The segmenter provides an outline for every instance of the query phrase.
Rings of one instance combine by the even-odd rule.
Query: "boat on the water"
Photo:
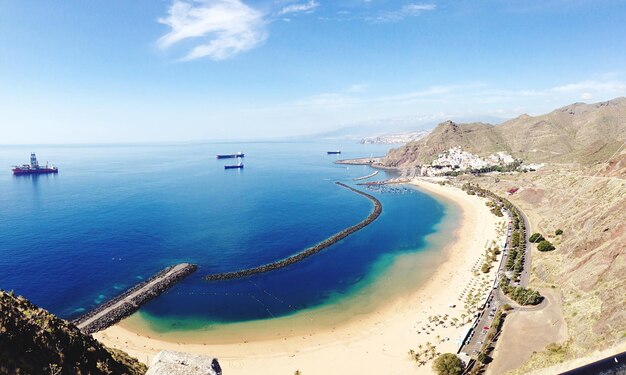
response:
[[[243,163],[239,163],[235,165],[225,165],[224,168],[227,169],[243,169],[244,167]]]
[[[36,157],[35,153],[31,153],[30,164],[24,164],[20,166],[13,166],[12,171],[14,175],[40,174],[58,173],[58,168],[54,166],[49,166],[47,162],[45,166],[40,166]]]
[[[341,154],[341,151],[339,150],[335,150],[337,151],[327,151],[327,154],[330,155],[334,155]]]
[[[242,158],[244,157],[244,153],[240,152],[233,154],[219,154],[217,155],[217,159],[221,159],[236,158]]]

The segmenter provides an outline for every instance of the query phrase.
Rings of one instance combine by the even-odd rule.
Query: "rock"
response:
[[[153,358],[151,365],[145,375],[221,375],[222,371],[217,358],[173,351],[162,351]]]

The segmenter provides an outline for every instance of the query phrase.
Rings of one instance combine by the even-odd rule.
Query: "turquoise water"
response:
[[[202,279],[203,275],[252,267],[292,255],[365,218],[373,207],[367,199],[334,184],[337,180],[355,186],[353,178],[369,174],[373,170],[366,166],[341,166],[332,163],[336,159],[385,154],[387,146],[316,142],[226,143],[171,145],[0,147],[0,165],[7,167],[0,175],[0,288],[22,294],[37,304],[65,318],[73,318],[165,267],[182,261],[199,264],[199,271],[141,309],[146,315],[165,320],[179,321],[238,322],[284,316],[313,307],[335,302],[358,291],[375,272],[381,273],[380,264],[397,255],[424,251],[426,236],[433,233],[445,215],[445,206],[429,196],[406,188],[393,192],[371,191],[383,204],[383,214],[373,224],[306,260],[283,269],[238,280],[207,282]],[[52,161],[61,169],[58,175],[14,177],[10,172],[10,165],[27,162],[31,150],[37,152],[41,162]],[[234,160],[215,160],[215,153],[246,152],[244,170],[224,170],[222,166]],[[339,156],[327,156],[326,151],[339,148],[344,152]],[[374,179],[384,179],[388,174],[382,170]]]

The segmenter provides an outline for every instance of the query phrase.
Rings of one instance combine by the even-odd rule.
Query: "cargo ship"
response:
[[[243,158],[245,153],[239,152],[235,154],[219,154],[217,155],[217,159],[221,159],[236,158]]]
[[[339,150],[335,150],[337,151],[327,151],[327,154],[330,155],[334,155],[341,154],[341,151]]]
[[[31,153],[30,164],[24,164],[21,166],[13,166],[12,171],[14,175],[40,174],[58,173],[58,168],[54,166],[49,166],[47,162],[45,166],[40,166],[36,157],[35,153]]]
[[[235,165],[225,165],[224,168],[227,169],[243,169],[244,167],[243,163],[239,163]]]

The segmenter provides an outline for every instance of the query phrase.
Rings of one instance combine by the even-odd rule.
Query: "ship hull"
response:
[[[217,155],[217,159],[222,159],[239,158],[243,158],[244,156],[244,154],[228,154],[224,155]]]
[[[242,169],[244,168],[243,165],[228,165],[223,167],[226,169]]]
[[[17,168],[12,170],[14,175],[21,175],[42,174],[54,174],[58,173],[58,169],[45,168],[35,169],[21,169]]]
[[[328,156],[329,155],[332,155],[341,154],[341,151],[327,151]]]

